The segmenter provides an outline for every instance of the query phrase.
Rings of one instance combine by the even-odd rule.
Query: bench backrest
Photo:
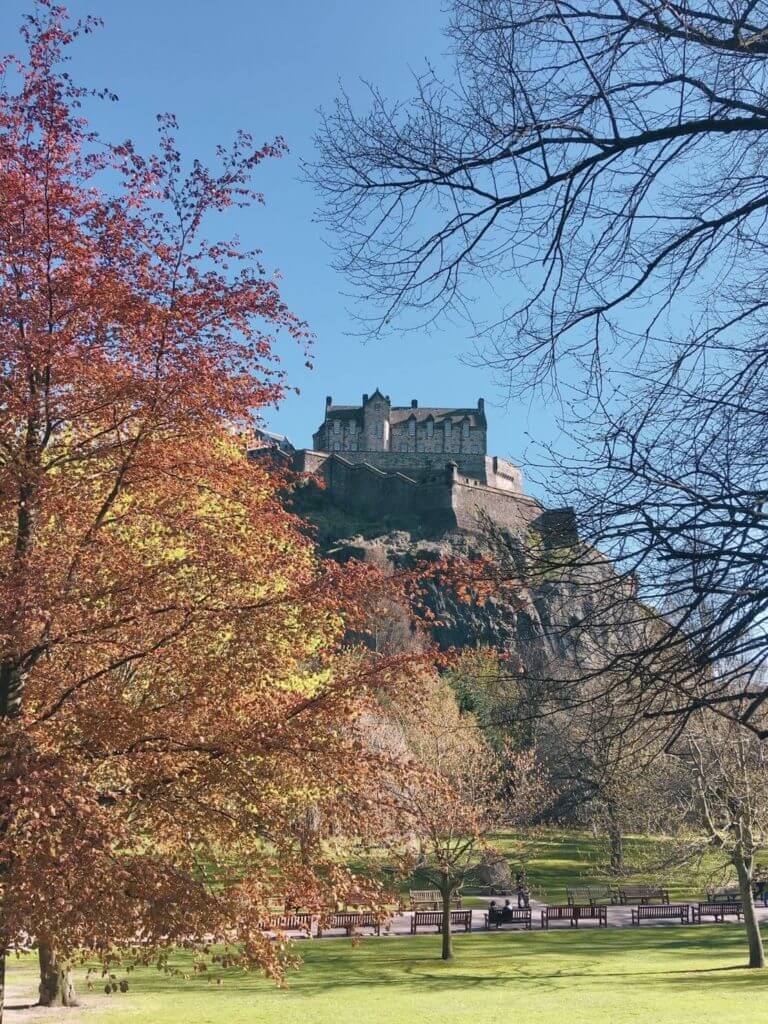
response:
[[[270,915],[269,924],[270,928],[286,929],[290,930],[295,929],[302,929],[311,927],[312,919],[312,915],[307,913],[298,913],[296,914],[278,914]]]
[[[701,902],[697,905],[699,913],[710,914],[725,914],[729,913],[736,914],[741,914],[743,910],[741,901],[715,901]]]
[[[344,927],[358,925],[374,925],[378,922],[373,912],[340,912],[332,915],[330,919],[330,923],[329,927]]]
[[[640,916],[649,917],[679,916],[683,909],[682,905],[660,904],[662,905],[643,905],[632,911]]]
[[[442,911],[414,911],[414,920],[416,925],[423,924],[432,924],[437,925],[442,922]],[[450,911],[450,918],[452,922],[471,920],[471,910],[454,910]]]
[[[731,901],[740,898],[740,890],[737,888],[721,888],[719,889],[715,889],[707,890],[707,894],[710,901]]]
[[[410,899],[415,902],[440,902],[442,898],[440,892],[437,890],[410,890],[409,895]]]
[[[574,888],[566,888],[566,894],[569,903],[581,902],[586,903],[590,900],[590,887],[576,887]]]
[[[575,911],[574,904],[569,904],[567,905],[550,905],[543,908],[544,912],[547,917],[558,918],[563,918],[572,917]]]

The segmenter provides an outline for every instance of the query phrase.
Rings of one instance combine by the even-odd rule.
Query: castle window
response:
[[[341,430],[341,421],[337,419],[333,421],[333,429],[334,433],[339,433]]]
[[[349,431],[350,435],[354,435],[356,433],[356,429],[357,425],[355,420],[351,420],[349,424]]]
[[[469,422],[465,420],[462,425],[462,436],[465,438],[469,438],[470,431]]]
[[[338,440],[333,443],[333,451],[337,452],[341,450],[341,444]]]
[[[433,436],[434,424],[431,419],[427,421],[426,427],[427,435],[430,439]]]
[[[416,428],[416,421],[412,418],[409,422],[409,432],[411,436],[415,436]]]

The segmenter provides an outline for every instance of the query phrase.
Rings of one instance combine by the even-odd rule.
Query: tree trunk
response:
[[[59,960],[51,943],[46,938],[40,938],[38,945],[40,975],[39,998],[40,1005],[49,1007],[62,1006],[77,1006],[77,1001],[72,976],[68,965]]]
[[[737,871],[746,932],[749,950],[749,959],[748,968],[765,968],[765,956],[760,928],[755,910],[752,887],[752,864],[746,862],[744,858],[737,854],[734,858],[734,863]]]
[[[623,837],[620,827],[610,820],[608,831],[610,846],[610,866],[613,873],[618,875],[624,872],[624,856]]]
[[[448,961],[453,959],[452,937],[450,916],[451,912],[451,905],[452,887],[448,879],[445,877],[440,889],[442,898],[442,951],[441,956],[444,961]]]
[[[6,660],[0,666],[0,723],[4,719],[18,717],[20,713],[24,683],[24,674],[10,661]],[[7,954],[3,941],[4,927],[2,901],[0,899],[0,1024],[2,1024],[5,1001],[5,985]],[[4,827],[4,823],[10,811],[10,807],[5,803],[0,809],[0,830]],[[0,770],[0,775],[5,775],[5,765]],[[4,867],[0,864],[0,874],[4,872]]]

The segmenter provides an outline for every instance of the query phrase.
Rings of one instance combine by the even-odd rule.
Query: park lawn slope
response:
[[[221,988],[198,976],[182,982],[145,969],[132,975],[130,993],[114,996],[93,1015],[86,1012],[72,1015],[72,1024],[97,1020],[101,1024],[304,1024],[414,1024],[418,1021],[451,1024],[473,1020],[524,1020],[528,1024],[581,1024],[641,1022],[645,1024],[768,1024],[768,973],[744,970],[745,954],[742,928],[729,926],[672,927],[520,933],[479,933],[456,936],[456,961],[445,965],[439,959],[439,938],[365,940],[355,949],[348,940],[305,941],[298,944],[306,963],[284,991],[263,979],[229,970],[213,970],[212,976],[223,980]],[[32,961],[12,970],[33,970]]]

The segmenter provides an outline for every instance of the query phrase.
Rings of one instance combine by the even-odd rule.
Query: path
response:
[[[411,912],[393,915],[386,930],[382,929],[381,937],[400,938],[411,937]],[[607,908],[608,928],[631,928],[631,914],[634,904],[624,906],[611,906]],[[472,931],[484,931],[484,917],[490,898],[476,897],[485,901],[483,907],[472,907]],[[532,914],[532,925],[534,930],[540,929],[541,911],[546,903],[532,899],[530,903]],[[653,927],[680,927],[680,922],[673,920],[644,922],[640,927],[644,930]],[[346,937],[342,931],[325,932],[320,940],[313,936],[312,941],[322,941]],[[768,922],[768,909],[760,905],[756,908],[758,919],[763,923]],[[571,930],[568,921],[550,923],[550,930]],[[594,922],[581,923],[580,930],[598,927]],[[522,931],[522,925],[512,927],[506,926],[503,931]],[[434,934],[436,930],[423,928],[418,934]],[[289,933],[291,937],[305,939],[306,935],[302,933]],[[368,929],[363,934],[363,938],[377,937]],[[503,899],[496,898],[497,905],[503,905]],[[462,934],[464,929],[456,929],[455,934]],[[675,902],[694,904],[684,900]],[[730,923],[735,923],[735,918],[729,918]]]

